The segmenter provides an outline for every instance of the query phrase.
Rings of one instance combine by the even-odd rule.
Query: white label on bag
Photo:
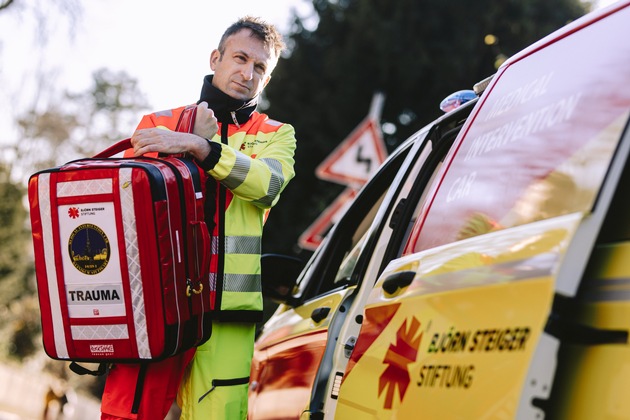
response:
[[[115,220],[114,204],[110,202],[59,205],[58,210],[61,253],[69,314],[71,318],[96,318],[116,316],[126,316],[118,244],[118,236]]]

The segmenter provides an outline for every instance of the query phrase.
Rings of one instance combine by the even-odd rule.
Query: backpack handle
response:
[[[132,148],[131,142],[131,138],[127,138],[119,141],[104,150],[93,156],[93,158],[109,158],[130,148]]]

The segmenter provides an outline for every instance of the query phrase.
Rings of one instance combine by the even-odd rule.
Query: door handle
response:
[[[399,289],[410,285],[415,277],[416,272],[412,271],[401,271],[403,272],[398,272],[391,275],[383,282],[382,286],[383,290],[389,294],[393,294]]]
[[[321,307],[314,309],[312,313],[311,314],[311,318],[314,322],[318,323],[320,322],[327,317],[330,312],[331,308],[329,307]]]

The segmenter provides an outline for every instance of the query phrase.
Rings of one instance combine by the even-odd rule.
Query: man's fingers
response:
[[[204,101],[201,101],[197,106],[197,112],[199,116],[200,114],[202,118],[210,118],[214,116],[214,114],[213,110],[208,107],[208,103]]]
[[[158,140],[154,133],[154,129],[141,129],[134,132],[131,138],[131,144],[134,149],[134,156],[140,156],[150,152],[155,151],[153,145],[157,146],[156,140]]]

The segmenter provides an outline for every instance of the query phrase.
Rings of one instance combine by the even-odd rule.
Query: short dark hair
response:
[[[286,46],[283,40],[283,38],[274,25],[268,23],[258,17],[246,16],[241,18],[226,29],[221,38],[219,44],[218,49],[221,54],[224,54],[226,39],[243,29],[248,29],[252,32],[252,36],[256,37],[263,42],[264,46],[274,53],[277,60]]]

